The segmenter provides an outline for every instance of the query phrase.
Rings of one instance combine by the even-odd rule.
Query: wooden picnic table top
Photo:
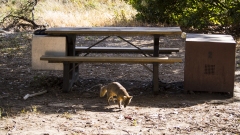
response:
[[[52,35],[100,35],[98,36],[102,35],[106,36],[107,35],[114,35],[118,36],[123,35],[132,35],[130,36],[137,35],[180,35],[182,32],[180,28],[181,27],[57,27],[53,28],[50,28],[45,31],[47,34]]]

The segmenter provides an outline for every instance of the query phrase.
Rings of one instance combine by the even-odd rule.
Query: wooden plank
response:
[[[44,60],[55,63],[61,63],[65,62],[76,63],[74,62],[79,63],[83,62],[88,63],[173,63],[182,62],[182,59],[180,58],[170,58],[164,57],[166,58],[152,57],[77,57],[71,56],[61,57],[57,57],[43,56],[39,59],[42,60]]]
[[[143,52],[147,54],[153,54],[153,48],[141,48],[141,50],[140,50],[136,48],[119,47],[93,47],[89,49],[87,48],[89,47],[76,47],[75,50],[77,53],[141,53]],[[171,54],[173,52],[179,52],[179,48],[159,48],[159,54]]]
[[[181,35],[182,31],[181,31],[180,27],[56,27],[54,28],[50,28],[45,31],[47,34],[52,35],[67,35],[71,34],[78,35],[111,35],[109,36],[118,35],[118,36],[122,35],[126,36],[131,35]]]

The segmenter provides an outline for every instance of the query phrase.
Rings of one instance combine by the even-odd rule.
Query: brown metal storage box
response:
[[[233,95],[235,75],[235,53],[236,43],[231,35],[205,34],[187,34],[185,50],[185,58],[184,81],[184,89],[187,91],[198,91],[221,92],[230,92],[231,95]]]

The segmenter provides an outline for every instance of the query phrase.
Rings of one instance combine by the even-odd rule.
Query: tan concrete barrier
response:
[[[64,37],[56,37],[44,35],[34,35],[32,39],[32,69],[37,70],[63,70],[63,64],[61,63],[49,63],[46,61],[41,61],[40,58],[42,55],[51,56],[66,56],[66,38]]]

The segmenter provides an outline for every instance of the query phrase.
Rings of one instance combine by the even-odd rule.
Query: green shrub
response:
[[[182,10],[179,4],[180,4],[182,0],[179,0],[179,2],[175,2],[175,0],[167,0],[169,1],[163,0],[125,0],[134,7],[138,12],[138,13],[136,16],[137,19],[148,23],[159,23],[157,22],[164,23],[170,23],[174,24],[178,22],[175,21],[178,17],[177,13],[182,12]]]
[[[133,6],[138,12],[136,16],[136,19],[149,23],[159,23],[171,25],[179,25],[183,27],[192,27],[198,29],[202,29],[207,27],[210,25],[215,25],[227,27],[239,27],[240,19],[240,0],[124,0]]]

